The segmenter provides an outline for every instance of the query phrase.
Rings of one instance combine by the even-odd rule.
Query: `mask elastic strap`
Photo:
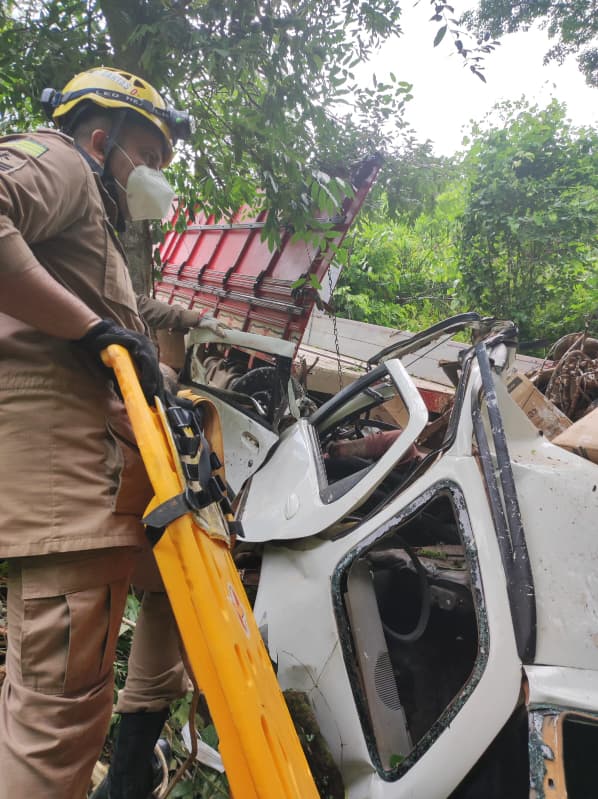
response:
[[[134,169],[137,165],[135,164],[130,156],[122,146],[116,142],[115,141],[113,147],[118,149],[125,157],[129,162],[133,168]]]
[[[130,163],[134,170],[136,166],[129,155],[120,144],[114,141],[113,147],[119,150],[125,157]],[[118,186],[125,195],[127,192],[126,187],[121,184],[113,175],[111,177],[112,182]]]

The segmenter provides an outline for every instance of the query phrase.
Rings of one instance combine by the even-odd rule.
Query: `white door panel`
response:
[[[338,484],[327,484],[323,462],[318,442],[319,432],[342,418],[338,395],[314,415],[314,419],[301,419],[282,435],[279,445],[268,462],[252,479],[242,511],[241,519],[247,541],[266,541],[303,538],[319,533],[343,518],[368,497],[409,450],[427,423],[428,415],[424,402],[402,364],[396,359],[375,370],[378,375],[388,374],[407,409],[408,420],[399,437],[381,457],[369,468],[351,478],[353,485],[341,494]],[[372,380],[367,374],[351,387],[346,405],[353,411],[356,406],[353,400],[362,387]],[[331,411],[327,417],[326,410],[329,406]]]

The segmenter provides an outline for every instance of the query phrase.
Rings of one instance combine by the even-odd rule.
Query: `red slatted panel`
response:
[[[315,292],[310,288],[294,292],[291,287],[302,275],[315,274],[323,285],[331,254],[315,243],[291,242],[289,232],[283,232],[280,248],[272,254],[260,238],[266,216],[250,217],[245,209],[241,209],[229,224],[218,223],[214,218],[199,213],[183,233],[169,232],[159,249],[163,266],[161,279],[155,284],[156,298],[186,307],[206,307],[235,328],[289,340],[299,344],[315,301]],[[380,160],[373,157],[363,164],[354,180],[355,195],[343,202],[341,215],[335,220],[336,244],[341,242],[354,220],[378,173]]]

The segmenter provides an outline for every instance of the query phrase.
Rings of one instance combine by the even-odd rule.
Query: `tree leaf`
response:
[[[447,31],[447,26],[446,24],[439,28],[434,39],[433,46],[435,47],[439,45],[442,41]]]

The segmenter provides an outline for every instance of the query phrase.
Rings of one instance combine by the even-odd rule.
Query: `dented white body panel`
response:
[[[400,361],[396,360],[386,364],[388,374],[396,386],[409,413],[409,421],[397,440],[362,480],[336,499],[323,480],[316,438],[317,425],[309,420],[301,419],[281,436],[280,441],[267,466],[255,474],[241,516],[247,540],[254,542],[296,539],[314,535],[326,529],[349,513],[368,496],[414,443],[428,420],[428,412],[421,397]],[[324,426],[327,420],[323,419],[318,425]],[[275,480],[276,490],[271,491]]]
[[[501,380],[514,356],[509,341],[491,339],[465,355],[452,419],[442,443],[418,450],[413,465],[409,458],[426,424],[427,412],[412,382],[398,359],[377,367],[377,384],[365,375],[309,418],[298,420],[276,438],[261,436],[262,458],[241,493],[240,508],[246,546],[259,545],[261,568],[254,611],[284,689],[304,691],[343,779],[348,799],[435,799],[507,796],[543,799],[554,786],[561,786],[555,796],[566,799],[567,772],[562,737],[574,722],[575,736],[598,730],[598,466],[549,443],[510,397]],[[356,423],[354,410],[369,397],[379,397],[393,385],[409,414],[401,434],[377,460],[344,475],[330,454],[331,434],[347,446],[367,433],[373,414]],[[355,597],[366,596],[373,613],[369,631]],[[404,734],[393,736],[392,718],[398,729],[407,726],[410,750],[400,753]],[[234,437],[242,434],[243,419],[235,418]]]
[[[598,680],[598,466],[547,441],[511,399],[502,385],[496,382],[509,448],[533,575],[537,613],[537,642],[535,662],[578,669],[594,669]]]
[[[455,788],[490,743],[515,707],[521,686],[521,665],[515,648],[503,576],[495,568],[498,552],[492,534],[492,521],[483,502],[479,472],[473,460],[448,456],[429,471],[425,485],[415,485],[380,515],[341,541],[268,548],[265,554],[255,612],[260,627],[267,625],[269,650],[273,660],[278,663],[278,674],[282,687],[306,691],[315,710],[321,729],[342,771],[350,799],[422,796],[439,799]],[[372,765],[348,680],[332,604],[330,577],[341,559],[363,540],[391,522],[394,515],[428,489],[448,481],[462,489],[469,517],[476,519],[477,529],[487,531],[475,541],[480,569],[480,587],[484,594],[488,627],[491,632],[484,656],[487,660],[479,681],[468,700],[446,729],[401,780],[392,783],[382,780]],[[465,740],[468,757],[463,758]]]

